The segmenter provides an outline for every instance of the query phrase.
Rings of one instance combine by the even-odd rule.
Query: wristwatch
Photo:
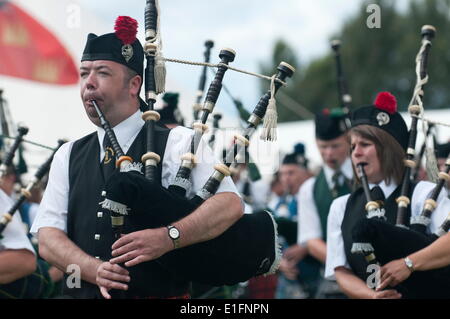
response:
[[[168,226],[167,227],[168,231],[168,235],[171,240],[173,241],[174,247],[176,249],[179,247],[179,243],[180,233],[178,229],[174,226],[170,225]]]
[[[404,260],[405,263],[408,269],[412,272],[414,272],[414,265],[412,261],[409,257],[406,257]]]

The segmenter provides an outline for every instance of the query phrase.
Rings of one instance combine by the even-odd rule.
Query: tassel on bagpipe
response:
[[[12,219],[15,213],[25,201],[27,198],[31,197],[31,191],[36,184],[42,179],[45,174],[49,171],[51,163],[56,152],[65,141],[59,139],[58,145],[54,150],[49,158],[39,167],[31,181],[27,184],[26,188],[21,190],[21,195],[14,203],[7,213],[4,214],[0,220],[0,236],[4,230]]]
[[[204,187],[198,192],[192,200],[196,205],[201,203],[213,195],[217,190],[223,178],[229,175],[229,168],[234,161],[237,154],[241,154],[246,146],[248,146],[250,137],[255,132],[257,127],[266,114],[270,100],[272,99],[271,95],[276,93],[281,86],[283,81],[288,77],[291,77],[295,71],[293,67],[282,61],[277,68],[278,72],[274,82],[274,93],[270,90],[263,95],[247,121],[247,126],[242,135],[235,135],[235,142],[232,148],[228,150],[228,151],[223,164],[216,165],[214,173],[208,180]]]
[[[211,240],[174,250],[161,257],[156,261],[178,278],[213,285],[234,284],[247,280],[252,277],[272,271],[277,264],[276,226],[269,212],[261,212],[253,214],[246,214],[221,235]],[[126,220],[127,227],[136,230],[166,226],[188,215],[204,202],[207,198],[197,196],[192,199],[188,199],[173,192],[156,183],[149,182],[144,176],[134,173],[115,173],[106,184],[105,189],[109,201],[123,205],[128,213]],[[208,198],[216,192],[220,182],[227,173],[228,167],[234,160],[237,150],[247,143],[241,137],[230,152],[225,164],[216,165],[216,171],[205,185],[200,193],[208,194]],[[244,134],[249,137],[255,131],[257,126],[264,117],[271,94],[269,91],[261,99],[248,121],[248,128]],[[294,69],[286,63],[280,63],[274,86],[278,89],[281,85],[280,81],[292,76]]]

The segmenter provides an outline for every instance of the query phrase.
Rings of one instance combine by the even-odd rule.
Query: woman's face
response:
[[[364,169],[369,183],[377,183],[381,182],[384,178],[381,168],[381,164],[379,160],[376,148],[374,142],[368,139],[366,139],[358,135],[351,134],[351,156],[352,162],[355,167],[356,172],[360,172],[356,165],[360,164],[365,164]]]

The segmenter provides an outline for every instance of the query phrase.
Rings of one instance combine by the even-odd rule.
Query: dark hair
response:
[[[135,71],[125,66],[124,67],[124,74],[125,72],[124,80],[124,84],[127,85],[131,79],[137,75],[139,74]]]
[[[383,176],[387,183],[390,183],[392,179],[396,184],[401,184],[405,168],[403,160],[404,160],[406,155],[404,150],[400,144],[388,133],[376,127],[369,125],[359,125],[350,129],[350,135],[356,135],[369,140],[375,144],[378,160],[379,160]],[[355,174],[358,182],[359,182],[357,174]]]

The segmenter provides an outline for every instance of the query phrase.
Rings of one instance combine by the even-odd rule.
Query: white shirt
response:
[[[38,230],[43,227],[55,227],[67,233],[67,218],[69,186],[69,162],[71,150],[74,142],[64,143],[56,153],[52,162],[49,174],[49,181],[42,200],[39,207],[38,213],[30,231],[33,234],[37,234]],[[184,127],[179,126],[171,130],[169,134],[162,163],[161,185],[166,188],[172,183],[181,163],[181,155],[188,152],[193,131]],[[213,165],[220,162],[214,156],[212,151],[203,139],[200,142],[196,155],[198,163],[192,171],[191,177],[192,187],[187,194],[188,198],[194,196],[197,191],[202,188],[205,183],[214,171]],[[137,112],[113,128],[114,132],[121,147],[124,153],[126,153],[144,124],[144,122],[141,118],[141,111]],[[223,180],[217,192],[233,192],[239,195],[230,177],[223,178]],[[100,126],[97,129],[99,144],[102,145],[105,132]],[[103,148],[100,146],[99,162],[103,159],[104,153]]]
[[[330,279],[334,279],[335,268],[342,266],[350,269],[344,250],[344,243],[341,230],[341,226],[344,216],[346,205],[350,195],[344,195],[334,200],[331,206],[328,218],[327,235],[327,254],[325,274],[325,278]],[[429,196],[436,184],[424,181],[420,181],[416,186],[413,193],[411,203],[411,216],[419,216],[423,209],[423,205],[425,201]],[[450,201],[447,197],[446,191],[442,190],[437,199],[437,206],[431,217],[431,222],[427,229],[429,233],[434,233],[441,225],[450,211]],[[397,186],[393,184],[387,185],[383,182],[378,185],[383,191],[386,198],[390,196]],[[369,184],[371,189],[376,185]]]
[[[311,177],[302,184],[298,196],[298,214],[299,218],[298,229],[298,243],[301,245],[305,245],[310,239],[320,239],[324,238],[319,215],[314,197],[314,185],[317,177]],[[341,166],[341,171],[344,176],[340,175],[340,184],[344,183],[344,177],[350,180],[353,178],[352,164],[350,158],[347,158]],[[330,190],[334,187],[334,181],[331,179],[336,171],[325,165],[323,166],[325,178]]]
[[[245,206],[250,206],[251,211],[253,212],[267,208],[268,200],[270,193],[270,186],[263,178],[253,182],[250,180],[250,195],[252,199],[252,203]],[[235,184],[237,189],[242,194],[245,182],[239,179]]]
[[[27,237],[25,225],[23,223],[19,212],[17,211],[13,216],[12,220],[8,224],[4,230],[2,234],[3,238],[0,241],[0,251],[8,249],[12,249],[17,250],[22,249],[26,249],[30,251],[34,254],[36,254],[28,237]],[[2,211],[4,212],[8,211],[11,206],[15,203],[3,190],[0,190],[0,206]]]

